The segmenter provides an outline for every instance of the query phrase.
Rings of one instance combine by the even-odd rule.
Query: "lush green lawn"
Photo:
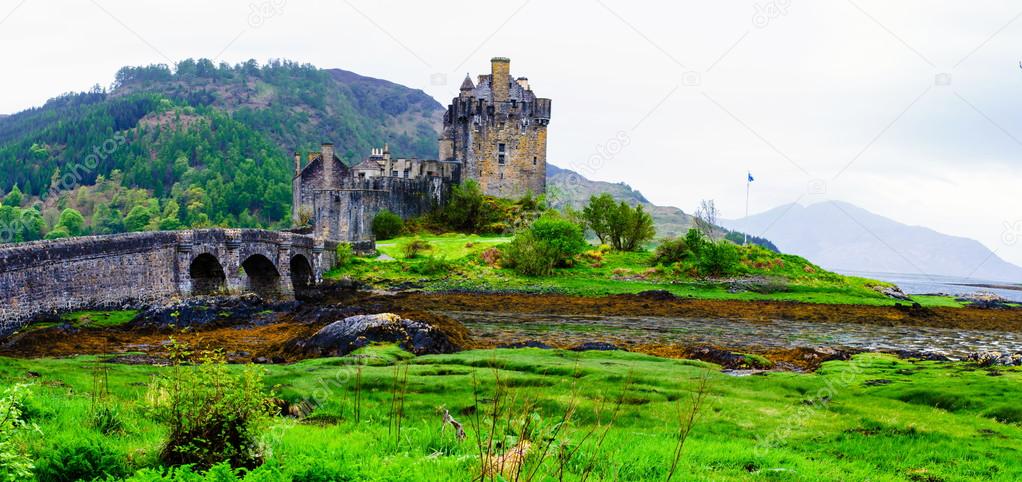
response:
[[[749,275],[771,280],[753,290],[735,289],[732,282],[699,279],[690,273],[677,273],[668,268],[650,266],[651,252],[626,253],[614,252],[582,257],[573,268],[558,269],[552,277],[527,277],[485,262],[482,252],[510,241],[508,237],[484,237],[473,235],[447,234],[438,236],[405,237],[379,242],[378,250],[392,259],[385,260],[358,258],[350,266],[328,272],[327,278],[351,277],[382,287],[410,284],[429,290],[516,290],[532,292],[555,292],[592,296],[640,292],[650,290],[665,290],[682,297],[729,300],[770,300],[838,304],[893,305],[895,301],[876,293],[871,286],[885,283],[826,272],[801,258],[785,255],[755,261],[769,266],[749,269]],[[961,303],[947,297],[919,296],[913,300],[927,307],[945,306],[960,307]],[[402,247],[414,239],[422,239],[434,247],[411,259],[406,258]],[[449,262],[449,269],[424,275],[421,267],[431,258],[440,258]]]
[[[708,396],[687,443],[676,480],[1022,480],[1020,457],[1022,372],[1018,369],[989,370],[967,365],[904,361],[883,355],[861,354],[849,362],[829,362],[816,374],[772,373],[760,376],[731,377],[704,363],[617,352],[578,353],[529,349],[480,351],[414,358],[391,347],[371,347],[354,356],[267,367],[267,382],[287,401],[307,400],[316,408],[305,421],[278,418],[262,430],[267,459],[285,477],[258,480],[472,480],[479,473],[480,453],[476,434],[489,432],[496,380],[504,390],[500,410],[512,415],[497,422],[498,445],[508,425],[516,435],[522,419],[531,420],[534,446],[552,442],[552,453],[574,453],[565,463],[566,480],[577,480],[592,461],[591,480],[665,480],[680,418],[703,375],[708,376]],[[57,454],[78,453],[105,454],[105,466],[120,474],[154,466],[167,429],[148,418],[144,402],[150,377],[169,374],[170,368],[105,364],[100,357],[29,360],[0,359],[0,384],[30,383],[32,395],[25,408],[39,432],[25,432],[17,439],[34,457],[41,473],[67,461]],[[109,401],[125,425],[122,432],[103,436],[90,424],[97,377],[109,380]],[[407,365],[407,393],[400,437],[391,423],[396,366]],[[466,425],[467,439],[459,443],[451,430],[441,431],[441,406]],[[545,480],[561,466],[556,455],[545,458],[535,480]],[[356,361],[361,363],[361,420],[354,420]],[[572,405],[575,413],[559,432],[553,429]],[[597,423],[609,430],[604,441],[591,433]],[[476,413],[483,430],[476,430]]]

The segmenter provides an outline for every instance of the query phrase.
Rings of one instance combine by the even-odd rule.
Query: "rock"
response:
[[[907,294],[902,291],[900,287],[896,286],[881,286],[873,286],[873,290],[887,297],[900,300],[907,301],[911,301],[911,298]]]
[[[871,379],[863,382],[864,386],[878,386],[887,385],[893,382],[887,379]]]
[[[410,320],[393,313],[352,316],[333,323],[323,328],[307,340],[298,344],[298,348],[309,354],[320,356],[343,356],[357,349],[376,342],[397,343],[402,348],[417,355],[444,353],[454,353],[462,348],[453,341],[459,338],[460,333],[452,333],[435,324]]]
[[[983,367],[1000,366],[1022,366],[1022,353],[1010,353],[990,352],[970,354],[966,359]]]
[[[931,351],[901,350],[897,350],[892,353],[902,359],[915,359],[927,361],[933,361],[948,362],[953,360],[944,354],[939,352]]]
[[[967,303],[969,307],[984,309],[1014,309],[1018,307],[1010,301],[996,294],[987,292],[977,292],[966,295],[957,297],[956,301]]]
[[[255,294],[248,293],[238,296],[224,296],[191,298],[170,303],[151,306],[142,311],[130,325],[140,327],[153,327],[160,328],[174,326],[179,328],[204,326],[223,322],[244,320],[245,323],[255,326],[266,324],[274,320],[274,312],[290,310],[298,306],[298,302],[267,303]]]
[[[699,346],[687,350],[685,356],[688,358],[696,359],[721,365],[722,368],[732,370],[739,370],[772,368],[772,362],[763,357],[744,354],[716,348],[711,346]]]
[[[529,341],[498,345],[497,348],[500,349],[509,349],[532,348],[542,349],[545,350],[552,349],[552,347],[542,342],[537,341],[533,340],[529,340]]]
[[[587,351],[627,351],[613,344],[604,342],[586,342],[569,349],[572,351],[580,352]]]

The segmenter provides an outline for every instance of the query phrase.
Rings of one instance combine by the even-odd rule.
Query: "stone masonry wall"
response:
[[[290,271],[291,261],[297,257],[305,258],[317,283],[322,280],[322,274],[336,264],[336,242],[315,240],[311,237],[289,233],[244,229],[209,229],[185,231],[125,234],[73,238],[64,240],[31,242],[0,247],[0,340],[34,317],[90,308],[157,302],[193,294],[190,267],[197,257],[206,254],[214,256],[226,275],[225,292],[257,291],[255,281],[272,280],[274,285],[258,294],[293,297],[294,293]],[[264,258],[273,264],[263,273],[245,273],[242,267],[246,260],[257,257]],[[357,247],[362,250],[372,249],[364,244]],[[261,274],[264,278],[257,280],[252,277]]]

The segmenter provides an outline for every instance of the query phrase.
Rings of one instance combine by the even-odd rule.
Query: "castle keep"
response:
[[[439,156],[441,160],[461,163],[462,177],[477,180],[485,194],[501,197],[519,197],[530,191],[537,194],[545,193],[547,128],[551,111],[551,99],[536,98],[526,77],[511,78],[509,59],[498,57],[491,60],[491,74],[479,76],[476,85],[467,75],[461,87],[459,95],[450,104],[444,117],[443,133],[439,141]]]
[[[376,214],[386,209],[406,218],[421,215],[446,202],[451,185],[466,180],[476,180],[485,194],[501,197],[519,197],[529,193],[545,194],[547,126],[550,118],[551,99],[536,98],[526,77],[511,78],[509,59],[498,57],[491,60],[491,74],[478,76],[477,84],[467,77],[444,115],[442,134],[438,141],[439,160],[393,158],[388,147],[373,149],[369,156],[354,166],[349,166],[336,156],[332,143],[324,143],[319,152],[295,153],[295,175],[293,179],[292,221],[295,226],[310,227],[315,238],[337,241],[364,241],[372,239],[371,223]]]

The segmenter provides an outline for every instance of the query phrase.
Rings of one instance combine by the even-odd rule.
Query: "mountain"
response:
[[[980,243],[971,239],[946,235],[924,227],[906,225],[844,202],[824,202],[805,206],[794,204],[781,206],[760,214],[737,220],[722,222],[726,227],[768,237],[783,251],[805,257],[827,269],[838,270],[936,275],[1016,282],[1022,280],[1022,269],[1003,260]]]
[[[147,212],[138,221],[151,228],[166,220],[166,226],[228,225],[246,227],[282,226],[287,223],[294,150],[318,150],[320,142],[328,140],[343,148],[337,154],[349,162],[359,160],[373,148],[389,142],[392,152],[411,157],[436,158],[437,127],[444,107],[421,91],[339,69],[327,70],[287,61],[275,61],[262,65],[252,61],[235,65],[188,59],[170,67],[163,65],[120,68],[110,91],[96,87],[88,92],[65,94],[35,108],[0,118],[0,194],[10,191],[16,184],[25,195],[23,206],[38,205],[52,229],[60,210],[70,207],[84,211],[87,231],[96,232],[97,222],[90,217],[94,207],[111,221],[139,208]],[[104,183],[106,189],[147,190],[153,198],[118,206],[125,198],[84,190],[97,199],[82,199],[83,188]]]
[[[547,164],[547,177],[548,191],[551,195],[553,208],[561,209],[568,206],[579,210],[587,204],[591,196],[609,192],[617,201],[624,201],[631,205],[641,204],[653,216],[658,238],[684,235],[694,224],[694,218],[676,207],[655,205],[650,202],[639,192],[624,183],[614,183],[591,180],[574,171]]]

